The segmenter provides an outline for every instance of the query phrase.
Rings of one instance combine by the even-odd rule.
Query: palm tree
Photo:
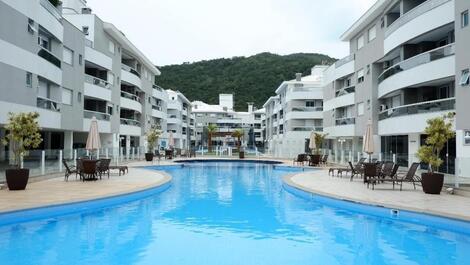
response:
[[[245,135],[243,134],[245,134],[243,129],[236,129],[232,134],[233,137],[237,138],[237,148],[240,153],[241,138]]]
[[[208,136],[208,151],[211,152],[212,150],[212,137],[214,133],[218,130],[218,127],[214,124],[210,124],[207,126]]]

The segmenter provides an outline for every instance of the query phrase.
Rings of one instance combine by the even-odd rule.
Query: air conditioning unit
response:
[[[380,112],[382,112],[386,110],[387,108],[387,106],[383,104],[381,105],[380,106],[379,110],[380,108]]]
[[[82,32],[86,35],[89,35],[89,27],[87,26],[83,26],[82,28]]]

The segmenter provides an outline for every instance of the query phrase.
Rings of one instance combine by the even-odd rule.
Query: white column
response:
[[[63,151],[61,150],[59,150],[59,160],[58,158],[59,162],[58,160],[59,166],[59,172],[62,172],[63,170],[63,166],[62,162],[63,156]]]
[[[65,159],[68,159],[73,157],[73,137],[73,131],[65,131],[64,134],[64,151],[63,155]]]
[[[43,149],[41,152],[41,175],[45,175],[45,152]]]
[[[77,150],[75,150],[77,149],[73,150],[73,159],[75,167],[77,166],[76,159],[77,161]]]
[[[131,150],[130,143],[130,136],[127,135],[125,139],[126,143],[125,149],[126,151],[126,158],[128,161],[130,154],[130,148]]]

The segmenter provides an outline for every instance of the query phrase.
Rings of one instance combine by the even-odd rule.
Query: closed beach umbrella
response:
[[[86,150],[90,151],[94,151],[100,149],[101,147],[100,137],[99,134],[98,123],[96,117],[93,117],[91,121],[89,132],[86,145]]]
[[[317,147],[316,148],[315,138],[315,132],[312,131],[310,136],[309,147],[311,150],[312,153]]]
[[[363,148],[363,152],[367,153],[369,156],[369,162],[371,159],[371,154],[375,153],[374,152],[373,131],[372,133],[372,122],[370,119],[367,124],[365,133],[364,137]]]
[[[168,144],[170,148],[173,148],[175,144],[174,139],[173,132],[171,131],[169,135]]]

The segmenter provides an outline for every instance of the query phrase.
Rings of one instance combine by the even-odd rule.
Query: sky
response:
[[[337,58],[342,58],[348,55],[348,43],[341,42],[339,38],[376,0],[87,0],[88,4],[100,18],[115,25],[152,61],[159,66],[219,58],[228,58],[236,56],[248,56],[264,52],[269,52],[283,55],[302,52],[307,53],[322,53]]]

